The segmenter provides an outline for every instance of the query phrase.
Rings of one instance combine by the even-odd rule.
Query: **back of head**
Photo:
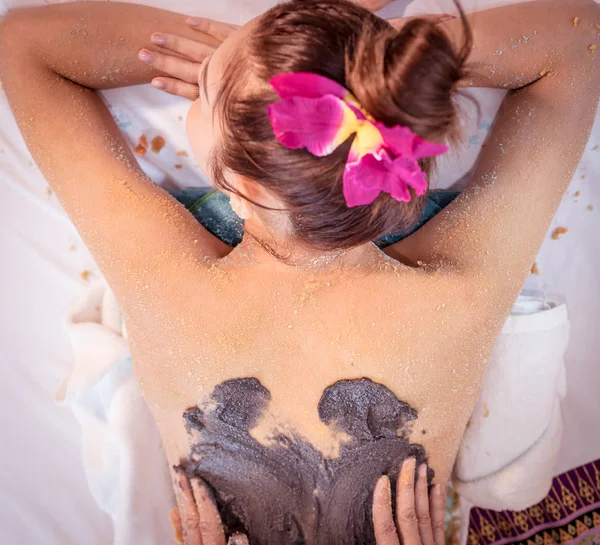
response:
[[[452,136],[456,121],[456,110],[453,97],[457,84],[464,76],[464,69],[470,48],[470,33],[465,21],[465,43],[459,51],[439,27],[426,20],[413,20],[397,31],[390,24],[362,8],[346,0],[292,0],[273,8],[260,17],[242,52],[226,69],[217,104],[222,126],[222,138],[214,153],[212,162],[213,178],[218,186],[235,191],[226,180],[225,172],[230,171],[260,184],[280,202],[288,213],[293,235],[306,244],[323,251],[350,248],[390,233],[403,230],[415,222],[423,207],[425,198],[414,195],[410,202],[399,202],[383,191],[371,205],[348,207],[343,194],[342,179],[352,137],[327,157],[315,157],[305,150],[290,150],[276,141],[267,113],[267,106],[280,99],[268,82],[274,75],[291,72],[312,72],[326,77],[346,87],[374,119],[389,126],[400,125],[408,127],[423,139],[441,142]],[[428,174],[433,164],[431,159],[422,159],[421,166]]]

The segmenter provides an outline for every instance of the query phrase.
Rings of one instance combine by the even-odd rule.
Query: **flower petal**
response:
[[[438,156],[443,154],[447,152],[449,148],[443,144],[439,144],[427,141],[423,139],[416,135],[413,144],[413,155],[415,159],[421,159],[419,158]]]
[[[426,193],[428,186],[427,177],[415,159],[412,160],[404,158],[395,158],[389,167],[394,176],[390,193],[396,200],[409,202],[411,199],[411,195],[407,188],[412,188],[417,196],[421,196]]]
[[[315,99],[299,97],[286,98],[268,106],[267,111],[275,137],[280,143],[290,149],[298,149],[305,148],[311,153],[319,157],[329,155],[351,135],[356,129],[357,122],[355,114],[342,100],[331,95]]]
[[[440,155],[444,153],[448,150],[447,146],[430,142],[421,138],[413,132],[410,128],[403,126],[399,126],[389,127],[382,123],[375,123],[376,126],[383,136],[387,147],[397,156],[413,157],[416,159],[427,157]]]
[[[326,77],[314,73],[298,72],[293,73],[284,73],[273,76],[269,81],[272,86],[281,98],[303,97],[306,98],[319,98],[325,95],[332,95],[341,99],[345,99],[348,94],[346,88],[334,81]]]
[[[345,169],[343,179],[343,191],[346,202],[349,207],[371,204],[379,195],[383,191],[388,191],[391,187],[390,173],[385,166],[383,160],[378,160],[373,154],[367,154],[360,158],[358,162],[352,164],[348,163]]]
[[[371,204],[377,198],[381,191],[388,192],[396,201],[409,202],[412,198],[410,187],[418,197],[424,195],[428,186],[426,176],[416,161],[401,157],[392,159],[386,151],[382,150],[378,156],[374,154],[367,154],[354,163],[348,163],[344,172],[343,185],[344,196],[349,207]]]
[[[408,127],[397,125],[399,126],[389,127],[382,123],[378,122],[375,125],[383,137],[386,143],[386,147],[392,151],[397,156],[412,156],[413,146],[413,140],[416,135]]]
[[[385,141],[375,124],[368,120],[359,118],[357,122],[356,136],[353,142],[349,155],[348,162],[353,163],[358,162],[362,157],[368,154],[372,154],[377,157],[380,157],[380,152],[384,149]]]

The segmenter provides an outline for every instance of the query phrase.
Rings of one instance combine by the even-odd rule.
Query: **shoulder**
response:
[[[461,329],[467,328],[473,336],[480,323],[502,317],[502,307],[495,312],[492,304],[488,300],[490,294],[483,283],[474,281],[469,277],[451,266],[430,264],[420,261],[414,266],[406,265],[387,256],[369,276],[365,278],[370,296],[370,301],[365,301],[366,305],[376,306],[376,304],[396,307],[396,315],[419,324],[421,330],[432,330],[462,335]]]

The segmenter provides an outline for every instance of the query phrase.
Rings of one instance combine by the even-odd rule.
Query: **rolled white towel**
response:
[[[569,323],[566,305],[559,296],[548,297],[541,292],[524,292],[519,298],[499,337],[487,368],[482,389],[463,439],[455,465],[454,484],[457,491],[462,497],[478,507],[500,510],[522,510],[538,502],[547,494],[550,488],[562,435],[562,419],[560,403],[566,392],[564,358],[569,336]]]

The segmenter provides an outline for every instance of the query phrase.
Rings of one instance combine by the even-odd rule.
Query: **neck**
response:
[[[363,264],[371,263],[379,256],[379,252],[373,244],[369,243],[345,250],[324,251],[309,247],[291,236],[271,232],[262,226],[246,223],[246,233],[242,242],[227,258],[233,263],[265,266],[273,268],[302,269],[308,269],[314,272],[319,270],[326,272],[336,269],[359,266]]]

